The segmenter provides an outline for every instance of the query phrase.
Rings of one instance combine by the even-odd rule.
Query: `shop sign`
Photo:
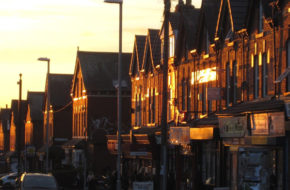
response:
[[[242,116],[240,117],[231,117],[219,118],[219,122],[220,134],[221,137],[244,137],[245,135],[247,123],[247,119],[246,116]]]
[[[261,135],[280,136],[285,136],[285,119],[284,112],[274,112],[276,113],[271,113],[253,114],[251,117],[251,125],[252,135]]]
[[[134,181],[133,184],[133,190],[153,190],[153,181],[143,181],[145,182]]]
[[[170,143],[176,145],[185,144],[189,144],[190,142],[190,128],[188,127],[170,127],[170,131],[169,140]]]
[[[213,134],[214,128],[212,127],[205,127],[203,128],[190,128],[190,139],[193,140],[204,140],[213,139]]]

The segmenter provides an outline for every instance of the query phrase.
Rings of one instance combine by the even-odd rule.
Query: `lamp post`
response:
[[[17,146],[16,144],[17,149],[18,163],[18,175],[19,177],[22,169],[21,164],[21,153],[22,137],[22,133],[21,135],[22,129],[22,96],[22,75],[20,72],[19,77],[19,81],[17,83],[19,86],[19,93],[18,110],[18,125],[16,131],[17,141],[16,139]]]
[[[118,111],[117,115],[118,121],[118,133],[117,137],[118,143],[117,165],[117,184],[116,188],[117,190],[121,190],[121,153],[122,155],[121,146],[121,87],[122,89],[121,82],[121,72],[122,60],[121,62],[122,56],[122,10],[123,0],[104,0],[105,3],[112,3],[119,4],[119,46],[118,65],[118,96],[117,94],[118,101],[117,105],[118,107]]]
[[[49,148],[49,138],[48,140],[49,136],[48,134],[49,132],[49,116],[50,112],[49,114],[50,106],[50,100],[49,83],[50,66],[50,60],[49,58],[41,57],[37,59],[40,61],[44,61],[47,62],[47,104],[46,108],[47,106],[46,113],[46,173],[48,173],[49,163],[48,158],[49,150],[48,146]]]

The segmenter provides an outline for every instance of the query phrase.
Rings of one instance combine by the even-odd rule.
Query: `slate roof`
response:
[[[139,68],[143,67],[142,66],[142,63],[144,55],[144,49],[146,40],[146,36],[144,35],[137,35],[135,36],[136,42],[137,50],[136,54],[137,52],[138,59],[137,63],[139,64],[138,67]]]
[[[34,121],[39,121],[43,120],[43,114],[42,110],[44,101],[44,92],[28,92],[27,97],[28,107],[29,105],[30,111],[30,116],[33,122]]]
[[[210,42],[213,42],[214,40],[216,27],[217,23],[217,19],[219,11],[220,4],[220,0],[204,0],[202,1],[202,5],[201,7],[202,13],[204,17],[206,26],[208,30],[209,38]]]
[[[129,72],[130,75],[135,75],[139,71],[142,66],[142,64],[144,53],[144,49],[146,40],[146,36],[144,35],[135,35],[135,40],[134,45],[133,52],[130,65]],[[136,60],[135,58],[136,56]]]
[[[18,119],[18,100],[15,100],[15,99],[11,101],[11,112],[13,112],[14,118],[14,123],[17,123]],[[27,110],[27,102],[26,100],[22,100],[21,103],[21,118],[23,122],[26,118]]]
[[[151,48],[150,49],[152,50],[152,54],[153,62],[154,66],[155,66],[160,64],[161,54],[161,44],[160,35],[159,37],[160,30],[152,29],[148,29],[148,33],[147,38],[149,38],[149,44]]]
[[[219,112],[218,115],[230,115],[239,114],[245,112],[257,112],[261,111],[265,113],[265,112],[270,111],[281,111],[285,109],[285,104],[283,100],[268,100],[264,101],[247,102],[239,104],[230,107],[225,110]]]
[[[11,113],[11,109],[7,108],[3,109],[1,109],[0,114],[0,120],[10,120]]]
[[[169,22],[173,30],[177,30],[179,29],[180,19],[180,13],[178,12],[170,12],[169,17]]]
[[[198,20],[200,12],[200,9],[196,9],[192,8],[193,9],[185,9],[183,10],[183,14],[185,34],[186,39],[185,40],[186,45],[188,50],[190,50],[194,48],[194,44],[196,35],[195,35],[197,30]]]
[[[110,91],[115,90],[114,84],[113,82],[117,80],[118,57],[118,53],[104,52],[92,52],[78,51],[77,56],[79,61],[84,82],[85,87],[87,92],[106,91]],[[129,73],[128,75],[130,63],[131,53],[122,53],[122,84],[124,80],[127,84],[127,88],[131,88]]]
[[[0,114],[0,121],[2,122],[2,126],[3,128],[1,129],[5,130],[3,131],[8,130],[8,125],[7,120],[10,120],[11,118],[11,109],[5,108],[7,109],[1,109]]]
[[[54,109],[60,107],[62,107],[68,104],[71,100],[70,93],[72,82],[73,75],[69,74],[51,74],[49,75],[50,99],[50,104]]]
[[[248,11],[248,7],[250,2],[249,0],[230,0],[230,4],[232,13],[233,22],[234,26],[234,30],[237,31],[243,28],[245,28],[246,24],[246,20]]]

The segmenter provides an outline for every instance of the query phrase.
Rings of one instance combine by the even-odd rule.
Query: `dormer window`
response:
[[[174,35],[171,35],[169,38],[169,55],[170,59],[172,57],[174,57],[175,49],[175,42]]]

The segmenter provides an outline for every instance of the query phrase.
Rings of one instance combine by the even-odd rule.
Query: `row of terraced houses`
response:
[[[289,189],[289,174],[290,86],[290,2],[286,0],[203,0],[200,9],[192,6],[191,0],[179,1],[174,10],[169,15],[168,65],[167,92],[167,126],[168,136],[167,143],[168,189],[230,189],[235,190],[258,189]],[[21,110],[17,109],[20,101],[12,100],[10,108],[1,109],[0,149],[4,151],[3,156],[7,169],[13,169],[17,161],[17,130],[21,135],[21,154],[23,170],[43,170],[45,166],[46,142],[46,131],[48,131],[50,169],[55,170],[69,166],[75,168],[91,170],[96,175],[102,175],[115,170],[117,150],[117,71],[118,53],[88,52],[78,50],[76,57],[74,75],[50,74],[47,78],[44,92],[28,92],[26,100],[21,102]],[[122,129],[121,133],[122,163],[122,189],[137,189],[142,186],[159,190],[160,182],[161,138],[162,134],[161,123],[163,94],[164,56],[165,27],[164,22],[160,29],[148,29],[146,35],[136,35],[132,53],[123,53],[122,58],[123,67],[122,80]],[[46,115],[50,113],[49,130],[46,130]],[[49,96],[51,105],[46,104]],[[50,109],[49,113],[45,111],[48,105]]]

